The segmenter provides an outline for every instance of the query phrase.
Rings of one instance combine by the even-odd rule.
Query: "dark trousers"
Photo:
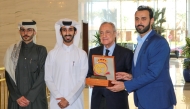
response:
[[[94,87],[92,92],[91,101],[91,109],[129,109],[128,102],[128,93],[125,91],[117,92],[117,93],[109,91],[109,90],[104,87]]]
[[[104,96],[102,94],[102,97],[100,105],[100,109],[106,109],[106,100]]]

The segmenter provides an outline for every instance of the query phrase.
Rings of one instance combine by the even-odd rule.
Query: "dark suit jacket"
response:
[[[168,107],[176,104],[176,99],[174,91],[172,82],[170,77],[169,70],[170,49],[168,43],[165,39],[165,38],[159,35],[153,30],[152,31],[147,38],[143,44],[139,52],[137,59],[136,65],[135,67],[133,62],[132,70],[133,78],[131,81],[127,81],[125,82],[125,86],[128,92],[136,91],[134,93],[135,106],[136,105],[137,106],[140,104],[143,108],[148,109],[164,109]]]
[[[107,89],[104,87],[94,87],[92,92],[91,103],[91,109],[99,109],[100,104],[102,96],[104,96],[106,100],[107,108],[108,109],[128,109],[128,93],[124,90],[117,93],[112,92]],[[115,71],[118,72],[126,72],[131,73],[132,62],[133,56],[133,52],[130,50],[126,48],[120,46],[116,44],[115,48],[113,52],[112,56],[114,56],[115,66]],[[87,77],[89,77],[93,75],[92,57],[92,55],[103,55],[103,46],[98,46],[100,47],[93,48],[90,50],[89,55],[89,68],[88,72]]]

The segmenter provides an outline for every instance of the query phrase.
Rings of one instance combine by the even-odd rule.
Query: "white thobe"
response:
[[[88,63],[87,56],[86,52],[79,48],[78,48],[74,45],[67,46],[63,44],[63,46],[54,49],[49,52],[47,58],[46,57],[45,70],[45,78],[46,84],[48,88],[50,91],[50,109],[60,109],[59,105],[58,107],[58,103],[59,101],[55,99],[63,97],[69,102],[69,106],[63,109],[84,109],[83,96],[82,92],[85,86],[85,80],[88,68]]]

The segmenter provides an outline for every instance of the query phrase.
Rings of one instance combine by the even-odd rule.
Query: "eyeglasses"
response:
[[[26,33],[24,32],[31,33],[32,33],[34,29],[30,28],[26,29],[22,29],[21,27],[20,32],[22,33]]]

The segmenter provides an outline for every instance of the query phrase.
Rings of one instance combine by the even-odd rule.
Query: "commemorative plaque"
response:
[[[115,69],[114,56],[110,56],[98,55],[92,55],[92,56],[93,69],[94,75],[89,78],[86,78],[86,83],[87,85],[96,86],[106,86],[104,87],[112,86],[110,79],[111,80],[115,80]]]

